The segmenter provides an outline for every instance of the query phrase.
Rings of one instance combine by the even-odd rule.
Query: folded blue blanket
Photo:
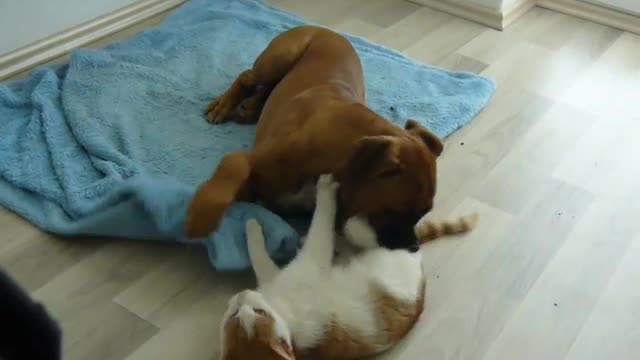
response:
[[[184,242],[183,223],[188,202],[196,187],[211,174],[225,153],[252,147],[255,127],[230,124],[211,126],[203,118],[203,109],[211,99],[226,89],[239,72],[251,66],[255,58],[275,35],[289,28],[309,22],[257,0],[190,0],[157,27],[143,32],[128,40],[95,50],[76,50],[68,65],[47,65],[35,70],[26,78],[0,86],[0,203],[46,231],[64,235],[94,235],[144,240]],[[493,81],[468,73],[454,73],[418,64],[400,54],[349,35],[362,59],[367,83],[368,99],[370,107],[402,126],[408,117],[416,119],[443,138],[468,122],[485,106],[494,90]],[[204,241],[212,264],[217,270],[241,270],[249,266],[244,234],[244,221],[255,217],[263,224],[270,254],[283,262],[295,255],[299,235],[290,219],[286,220],[257,205],[239,202],[229,209],[218,231]]]

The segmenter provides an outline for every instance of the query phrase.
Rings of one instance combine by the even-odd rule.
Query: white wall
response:
[[[67,29],[111,12],[138,1],[139,0],[0,0],[0,55],[50,35]]]

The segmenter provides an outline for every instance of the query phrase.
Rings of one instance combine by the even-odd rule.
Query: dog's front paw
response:
[[[211,233],[216,230],[222,219],[226,210],[230,205],[232,201],[226,195],[209,188],[205,184],[195,194],[187,211],[187,215],[185,225],[187,234],[191,239],[203,238],[207,236]]]
[[[185,223],[185,228],[187,235],[190,239],[202,239],[208,236],[212,232],[216,229],[220,219],[213,219],[205,215],[209,212],[197,211],[189,211]]]
[[[197,204],[188,211],[185,223],[185,229],[189,238],[194,239],[201,239],[207,237],[208,235],[216,230],[222,218],[224,212],[224,208],[220,207]]]
[[[229,120],[229,115],[233,112],[236,107],[238,103],[237,99],[230,92],[226,92],[226,93],[212,101],[207,107],[205,113],[207,121],[212,124],[218,124],[223,123]]]

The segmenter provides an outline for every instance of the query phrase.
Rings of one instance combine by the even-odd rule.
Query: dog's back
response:
[[[330,113],[334,111],[327,99],[340,101],[364,103],[365,98],[362,68],[358,55],[349,41],[335,32],[322,28],[310,26],[303,26],[282,33],[273,40],[265,51],[270,54],[273,62],[281,61],[290,63],[295,56],[294,63],[273,89],[264,105],[257,127],[256,146],[263,140],[269,141],[271,137],[278,137],[284,132],[294,131],[296,127],[304,124],[298,121],[291,121],[292,114],[300,114],[294,118],[301,120],[312,119],[306,113],[315,112],[314,106],[322,106],[324,111]],[[258,58],[256,64],[262,59]]]

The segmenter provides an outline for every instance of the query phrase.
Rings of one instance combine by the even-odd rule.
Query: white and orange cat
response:
[[[399,341],[411,330],[423,311],[425,284],[420,252],[379,248],[369,249],[354,257],[344,266],[332,265],[335,238],[334,229],[337,184],[330,175],[322,175],[318,181],[315,210],[305,243],[296,258],[283,269],[279,269],[270,258],[266,250],[261,226],[253,219],[246,224],[250,258],[259,284],[256,290],[245,290],[232,297],[222,321],[221,360],[233,360],[354,359],[366,358],[387,350]]]

